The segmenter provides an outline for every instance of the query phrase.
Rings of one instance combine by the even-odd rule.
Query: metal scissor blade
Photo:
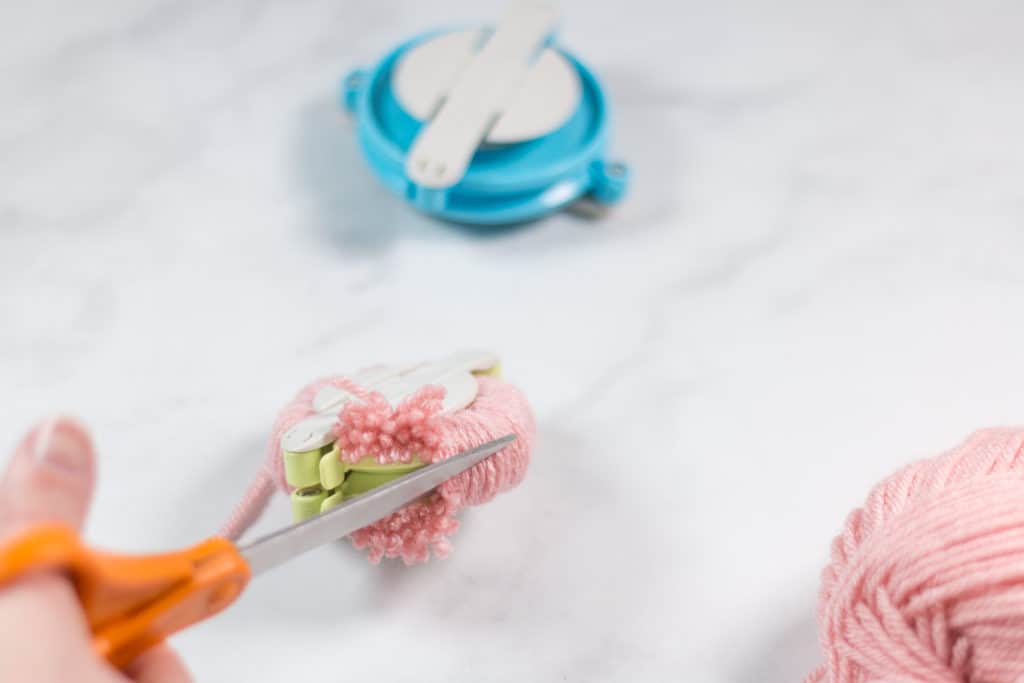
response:
[[[347,501],[323,514],[293,526],[280,529],[238,549],[248,562],[254,576],[323,544],[339,539],[388,515],[507,446],[517,437],[510,434],[417,470]]]

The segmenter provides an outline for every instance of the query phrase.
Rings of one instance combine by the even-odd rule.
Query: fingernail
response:
[[[49,419],[39,427],[35,441],[34,454],[36,461],[46,466],[64,470],[75,475],[86,474],[90,466],[90,444],[88,436],[83,427],[70,418],[60,416]]]

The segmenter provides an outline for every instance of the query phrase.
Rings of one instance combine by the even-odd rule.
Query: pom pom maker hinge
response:
[[[359,143],[372,169],[388,187],[424,212],[446,219],[473,224],[501,224],[531,220],[582,200],[591,211],[616,203],[626,192],[630,172],[624,163],[605,159],[608,136],[608,109],[603,90],[591,71],[554,41],[558,15],[552,2],[524,0],[513,5],[499,27],[440,31],[419,35],[394,49],[372,69],[352,71],[343,83],[343,104],[357,119]]]
[[[382,464],[370,455],[352,463],[342,459],[332,431],[339,413],[346,404],[359,398],[339,387],[326,385],[313,397],[313,407],[316,414],[297,423],[282,436],[281,447],[286,483],[295,489],[291,495],[293,519],[300,521],[316,516],[351,498],[426,465],[414,453],[407,462]],[[390,405],[396,405],[426,385],[438,385],[446,390],[441,412],[453,412],[471,405],[479,390],[474,374],[497,374],[500,370],[498,357],[488,352],[465,351],[434,362],[411,365],[377,366],[352,374],[350,379],[361,387],[381,393]]]

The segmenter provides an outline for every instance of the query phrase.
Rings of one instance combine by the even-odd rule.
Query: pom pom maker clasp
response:
[[[360,143],[370,165],[387,186],[424,212],[456,221],[479,224],[511,223],[536,218],[583,199],[602,208],[618,201],[626,191],[630,171],[624,163],[604,159],[608,136],[607,103],[596,77],[572,55],[554,44],[558,13],[553,3],[542,0],[523,0],[514,4],[497,28],[442,31],[419,36],[393,50],[373,70],[355,70],[344,80],[343,101],[357,119]]]
[[[362,399],[340,387],[324,386],[313,399],[313,406],[317,413],[297,423],[282,436],[281,445],[286,483],[295,489],[291,496],[294,521],[301,521],[326,511],[346,500],[424,466],[424,462],[413,453],[407,462],[381,463],[372,457],[363,457],[351,463],[349,458],[343,460],[333,430],[340,411],[349,403]],[[351,375],[352,382],[365,389],[380,393],[390,405],[397,405],[426,385],[441,386],[445,391],[441,412],[452,412],[468,406],[476,397],[478,388],[474,374],[496,374],[499,368],[498,357],[488,352],[465,351],[434,362],[409,365],[376,366]]]

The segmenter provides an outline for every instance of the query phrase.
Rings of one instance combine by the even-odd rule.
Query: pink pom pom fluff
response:
[[[446,422],[438,418],[445,394],[442,387],[427,385],[393,408],[379,392],[369,392],[364,400],[350,402],[343,408],[333,429],[343,459],[353,463],[366,456],[373,456],[382,464],[411,461],[414,454],[425,462],[432,462],[436,459],[443,441]],[[332,383],[351,392],[356,388],[347,379]]]

